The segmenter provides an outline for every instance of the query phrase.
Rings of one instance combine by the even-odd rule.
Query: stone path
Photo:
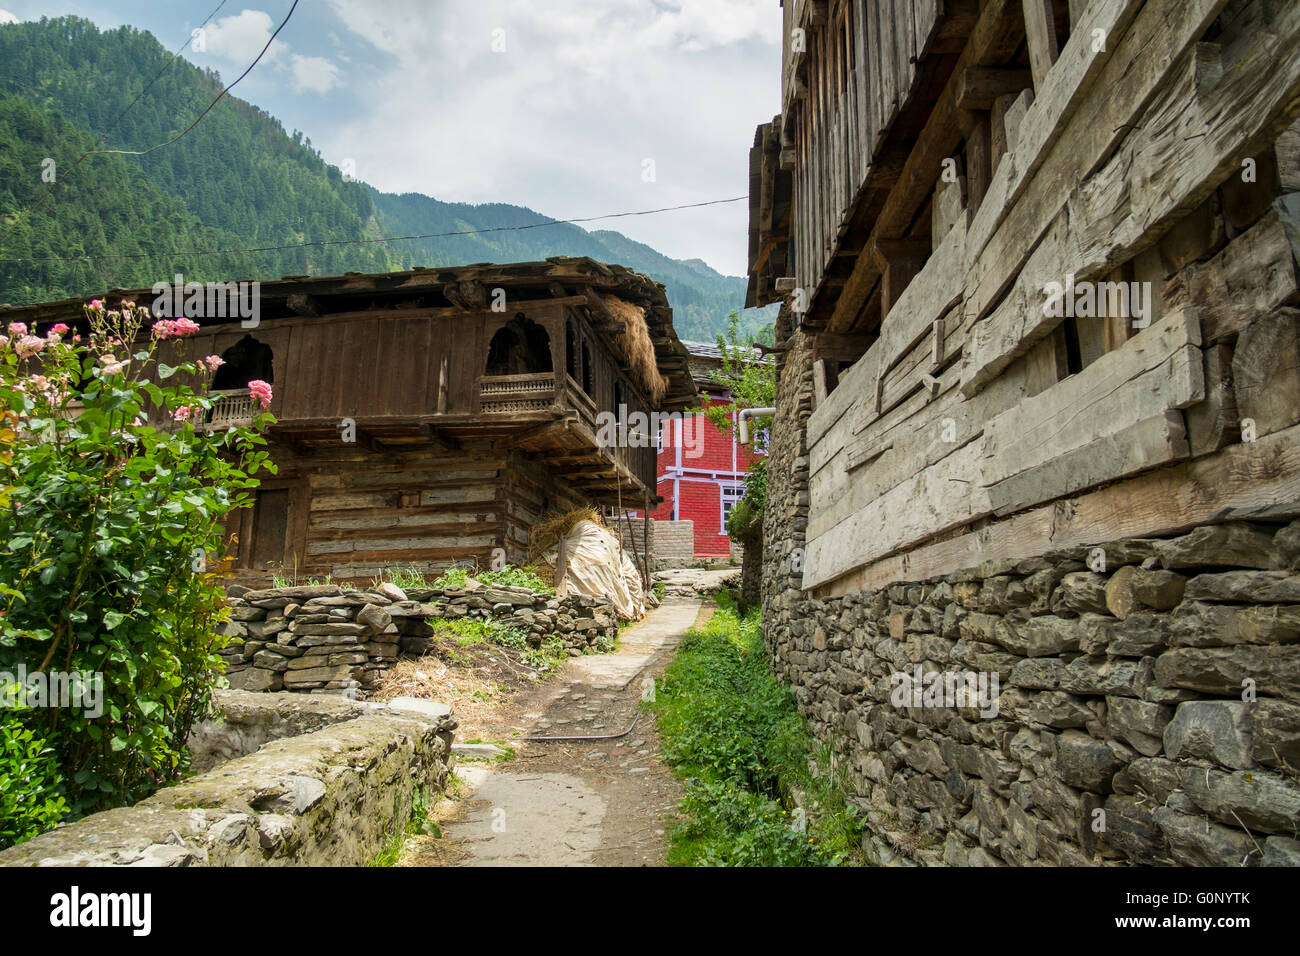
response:
[[[681,785],[660,759],[660,737],[649,714],[642,714],[630,734],[612,739],[567,741],[520,741],[513,760],[495,763],[460,763],[456,773],[469,788],[454,816],[444,822],[439,861],[474,866],[589,865],[662,865],[667,848],[666,829],[681,796]],[[500,739],[515,735],[586,736],[621,734],[637,719],[643,694],[668,663],[681,636],[697,621],[703,602],[697,598],[671,598],[635,626],[622,632],[616,653],[571,659],[562,674],[514,703],[501,717]]]

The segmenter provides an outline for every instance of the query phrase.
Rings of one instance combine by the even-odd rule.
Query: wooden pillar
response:
[[[1053,0],[1023,0],[1024,16],[1026,35],[1035,89],[1041,92],[1046,75],[1059,56],[1059,46],[1056,32]]]
[[[567,567],[567,547],[565,535],[561,534],[557,542],[557,554],[554,584],[558,598],[565,596],[567,587],[566,583]]]
[[[650,496],[647,488],[644,495],[643,522],[643,532],[644,576],[645,587],[648,591],[651,585],[649,541],[651,528],[650,505]]]

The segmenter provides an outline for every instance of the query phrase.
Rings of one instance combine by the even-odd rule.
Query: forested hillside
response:
[[[420,266],[533,260],[555,255],[584,255],[625,264],[665,283],[681,337],[710,339],[725,328],[727,313],[743,303],[744,279],[721,276],[698,260],[675,261],[614,231],[590,232],[568,223],[519,230],[548,220],[531,209],[512,205],[447,203],[419,194],[389,195],[341,176],[300,133],[289,134],[273,116],[233,96],[226,97],[189,133],[175,143],[140,157],[98,153],[70,167],[102,137],[105,147],[140,151],[164,142],[188,126],[222,88],[218,75],[171,56],[151,34],[128,27],[101,31],[86,19],[66,18],[0,26],[0,261],[0,275],[0,301],[16,304],[153,283],[180,271],[193,280],[390,270]],[[506,230],[402,242],[299,245],[389,236],[501,229]],[[52,158],[59,188],[41,202],[50,185],[41,176]],[[745,317],[753,329],[772,320],[760,311]],[[38,260],[80,255],[92,257],[75,263]],[[195,256],[213,250],[243,250]]]

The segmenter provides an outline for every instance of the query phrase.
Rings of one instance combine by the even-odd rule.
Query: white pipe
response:
[[[775,415],[777,409],[773,407],[766,408],[750,408],[742,409],[739,413],[739,430],[740,434],[739,441],[742,445],[750,444],[750,434],[747,420],[752,417],[766,417]]]

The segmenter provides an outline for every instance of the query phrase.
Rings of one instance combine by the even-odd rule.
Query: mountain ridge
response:
[[[8,147],[0,154],[0,261],[0,276],[0,301],[17,304],[96,293],[112,287],[147,286],[180,270],[194,281],[242,277],[393,271],[412,268],[536,260],[558,255],[587,256],[628,266],[665,285],[679,337],[711,340],[726,329],[728,313],[743,307],[745,279],[722,275],[699,259],[676,260],[620,233],[557,222],[531,208],[502,203],[458,203],[419,193],[388,193],[346,176],[325,161],[301,132],[288,133],[272,114],[229,94],[192,131],[165,149],[144,156],[94,155],[81,164],[47,201],[37,203],[49,185],[33,173],[51,160],[64,170],[107,131],[113,147],[141,150],[170,139],[222,89],[220,75],[170,55],[149,32],[126,26],[102,31],[87,19],[64,17],[0,26],[0,142]],[[745,312],[741,326],[754,333],[772,321],[771,309]],[[463,233],[393,242],[383,236]],[[172,255],[172,250],[227,250],[218,255]]]

